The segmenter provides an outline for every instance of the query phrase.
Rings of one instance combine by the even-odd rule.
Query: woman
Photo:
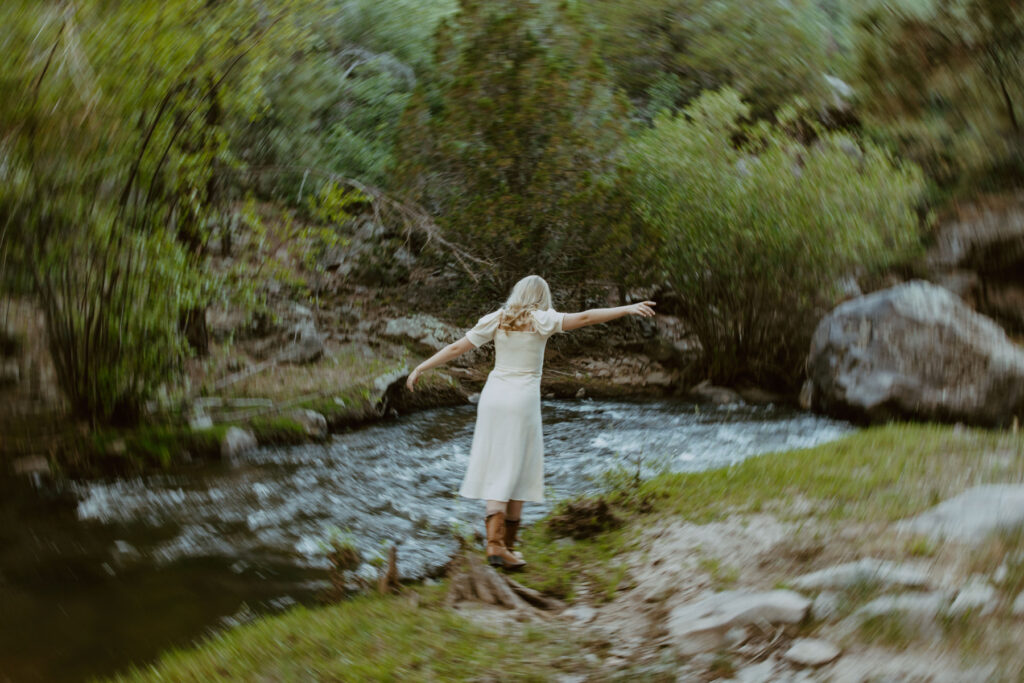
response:
[[[543,502],[543,447],[540,404],[540,383],[546,340],[553,334],[613,320],[627,315],[654,316],[652,301],[611,308],[593,309],[578,313],[562,313],[554,311],[548,284],[538,275],[530,275],[517,282],[503,308],[483,316],[464,338],[449,345],[416,367],[408,377],[407,386],[411,392],[422,374],[492,340],[495,344],[495,364],[480,395],[469,463],[460,491],[461,496],[486,500],[487,559],[491,565],[513,569],[521,568],[526,563],[514,548],[524,501]]]

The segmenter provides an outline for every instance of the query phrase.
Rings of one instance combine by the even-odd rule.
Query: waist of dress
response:
[[[533,380],[540,381],[542,374],[542,370],[533,368],[520,368],[504,366],[497,366],[491,371],[490,376],[503,379]]]

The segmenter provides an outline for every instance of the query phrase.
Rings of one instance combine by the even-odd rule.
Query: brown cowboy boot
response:
[[[517,535],[520,525],[520,520],[508,520],[506,517],[505,524],[505,530],[504,539],[506,548],[521,561],[523,558],[521,553],[514,548],[517,542]]]
[[[505,516],[504,512],[495,512],[486,516],[485,520],[486,524],[487,540],[486,552],[488,563],[492,566],[510,569],[518,569],[527,564],[511,553],[505,545],[505,537],[506,531]]]

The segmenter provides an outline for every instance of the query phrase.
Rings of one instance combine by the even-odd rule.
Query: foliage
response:
[[[629,153],[635,203],[644,220],[665,239],[664,260],[668,280],[684,300],[684,315],[703,347],[709,379],[721,382],[749,381],[788,388],[801,376],[801,367],[820,306],[833,304],[837,281],[861,269],[888,265],[916,244],[918,219],[913,209],[922,185],[919,172],[911,166],[897,166],[884,150],[834,133],[826,133],[798,118],[795,108],[780,111],[778,124],[741,124],[750,112],[734,91],[705,94],[677,117],[659,116],[652,130],[638,136]],[[802,142],[786,132],[795,131],[814,142]]]
[[[495,266],[485,272],[487,294],[503,295],[514,280],[532,271],[576,282],[596,273],[626,273],[632,252],[616,252],[631,243],[617,171],[617,153],[623,138],[624,105],[613,91],[579,12],[568,6],[527,0],[510,4],[492,0],[462,0],[459,13],[439,31],[435,75],[418,87],[404,116],[399,135],[400,180],[410,196],[425,206],[436,218],[447,238],[488,259]]]
[[[1024,3],[1020,0],[905,0],[901,2],[881,2],[857,21],[857,70],[864,95],[862,105],[877,133],[897,146],[903,154],[919,162],[941,187],[955,190],[974,189],[980,179],[996,185],[1019,184],[1024,175],[1022,127],[1024,123]]]
[[[288,20],[311,33],[309,39],[288,49],[291,58],[274,59],[262,74],[267,107],[259,118],[247,123],[234,144],[240,155],[252,166],[262,192],[301,204],[305,192],[316,192],[321,180],[313,171],[331,173],[386,187],[394,162],[392,148],[398,121],[421,74],[430,67],[434,31],[437,23],[454,9],[454,1],[397,0],[385,3],[368,0],[317,0],[298,5]]]
[[[678,110],[706,90],[730,86],[750,101],[756,114],[770,112],[796,94],[816,103],[825,103],[828,93],[823,74],[828,73],[838,57],[833,46],[841,13],[827,13],[811,0],[748,3],[741,0],[706,2],[702,0],[597,0],[590,10],[599,29],[602,54],[612,68],[616,82],[650,119],[661,109]]]
[[[160,384],[175,377],[187,352],[182,333],[201,351],[205,345],[205,307],[213,298],[254,300],[255,278],[240,276],[239,269],[213,270],[207,246],[214,237],[227,244],[234,231],[250,227],[234,210],[238,161],[229,148],[237,120],[258,117],[263,99],[261,72],[280,42],[302,44],[304,32],[277,20],[289,12],[291,1],[222,3],[170,2],[87,2],[64,8],[19,0],[4,4],[0,12],[5,28],[1,46],[11,58],[0,69],[0,128],[6,132],[0,144],[0,255],[5,266],[4,289],[27,287],[42,305],[58,380],[75,415],[95,423],[136,422],[144,402]],[[341,216],[341,204],[331,196],[332,216]],[[301,245],[317,235],[301,230]]]

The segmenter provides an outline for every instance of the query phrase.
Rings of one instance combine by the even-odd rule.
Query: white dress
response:
[[[563,313],[550,310],[532,312],[535,331],[508,331],[499,329],[501,310],[483,316],[465,336],[478,347],[493,339],[495,346],[495,367],[489,374],[478,401],[476,422],[468,466],[460,491],[463,497],[500,501],[517,500],[542,502],[544,498],[543,471],[543,443],[541,421],[540,384],[546,341],[553,334],[562,331]]]

